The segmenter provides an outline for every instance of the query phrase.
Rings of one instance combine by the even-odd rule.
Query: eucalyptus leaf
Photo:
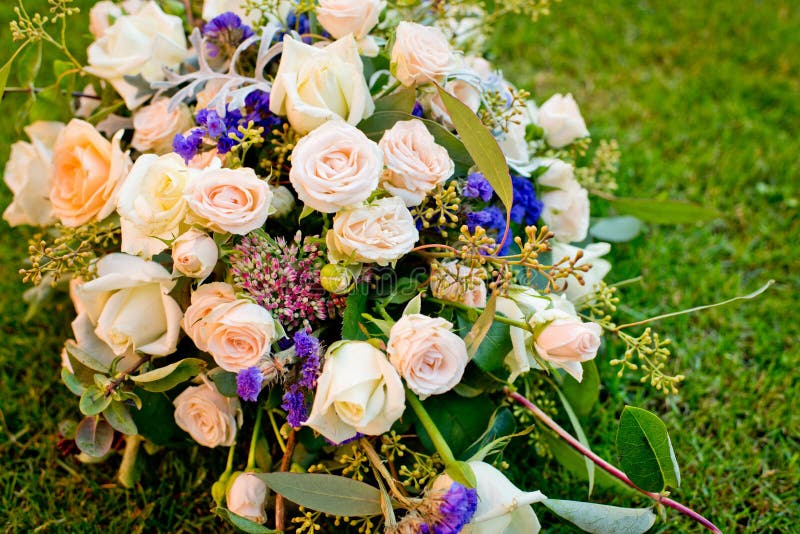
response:
[[[590,445],[583,429],[568,400],[558,387],[555,387],[557,394],[562,403],[579,441],[585,447],[591,451]],[[588,457],[584,457],[584,461],[586,468],[587,476],[589,485],[588,490],[588,496],[590,497],[594,487],[595,471],[595,464]]]
[[[613,197],[608,199],[618,213],[635,216],[642,221],[657,224],[689,224],[708,221],[719,217],[721,215],[714,209],[687,202],[669,199],[665,200]]]
[[[87,388],[65,367],[62,367],[61,372],[61,377],[62,381],[72,393],[79,396],[83,395]]]
[[[21,53],[17,62],[17,80],[20,86],[26,87],[32,84],[37,76],[41,67],[42,55],[42,41],[40,40],[28,47]]]
[[[240,530],[248,534],[271,534],[279,532],[269,528],[238,515],[222,507],[216,507],[213,511],[217,516],[221,517]]]
[[[416,89],[413,87],[403,87],[395,92],[381,97],[375,100],[375,112],[392,111],[398,111],[410,114],[413,110],[416,98]]]
[[[214,372],[209,373],[209,377],[216,386],[218,390],[223,396],[230,397],[238,397],[237,388],[237,377],[236,373],[225,371],[218,367]]]
[[[634,484],[647,491],[659,492],[668,486],[675,488],[680,487],[680,472],[665,424],[654,414],[646,410],[626,405],[620,418],[617,437],[617,444],[621,467]]]
[[[366,312],[367,304],[368,289],[366,284],[359,283],[348,296],[346,300],[345,310],[342,319],[342,324],[341,339],[346,340],[363,340],[367,338],[360,325],[362,314]]]
[[[583,370],[583,377],[581,382],[576,381],[570,374],[564,374],[564,380],[562,384],[562,390],[574,411],[579,417],[587,416],[598,399],[600,380],[596,364],[594,360],[590,360],[581,363]]]
[[[86,367],[94,371],[102,373],[109,373],[109,366],[103,363],[92,355],[79,347],[77,344],[71,341],[67,341],[65,345],[65,349],[69,357],[75,358],[79,362]]]
[[[571,522],[585,531],[594,534],[642,534],[650,529],[655,522],[656,516],[650,508],[627,508],[575,501],[548,499],[541,502],[555,514]]]
[[[77,445],[80,450],[89,456],[96,458],[104,456],[110,449],[113,442],[114,430],[105,420],[97,416],[91,416],[83,419],[77,426],[75,440]]]
[[[167,445],[181,443],[186,435],[176,424],[174,418],[174,405],[164,393],[153,393],[138,388],[133,391],[142,399],[142,409],[130,413],[138,429],[138,433],[156,445]]]
[[[511,411],[506,407],[501,407],[495,411],[490,419],[486,430],[482,436],[477,440],[464,452],[464,456],[472,460],[478,460],[483,461],[485,457],[481,458],[475,458],[476,454],[490,444],[503,437],[513,434],[516,430],[516,421]],[[496,448],[492,452],[499,452]]]
[[[202,360],[197,358],[186,358],[172,364],[138,375],[129,377],[140,387],[148,391],[157,392],[162,392],[171,389],[177,385],[190,379],[196,376],[206,367],[206,363]]]
[[[4,95],[5,90],[10,72],[14,61],[19,54],[23,51],[28,43],[26,40],[14,53],[2,67],[0,67],[0,102]]]
[[[472,398],[464,398],[452,392],[443,394],[423,400],[423,405],[428,414],[451,449],[456,458],[467,458],[465,451],[484,434],[486,427],[486,422],[493,414],[495,407],[490,398],[486,394]],[[429,450],[434,450],[433,444],[421,423],[416,423],[416,429],[419,437],[425,447]]]
[[[272,490],[293,502],[310,509],[334,515],[353,517],[372,516],[382,514],[380,490],[365,483],[348,478],[334,475],[283,472],[257,474]]]
[[[136,435],[138,431],[137,427],[131,416],[128,407],[123,403],[118,401],[114,401],[102,412],[107,422],[117,431],[127,435]]]
[[[634,216],[626,215],[627,216],[610,217],[600,219],[592,225],[589,231],[590,235],[595,238],[604,241],[620,243],[629,241],[635,238],[643,229],[643,222]]]
[[[91,416],[99,414],[108,407],[112,400],[110,396],[105,395],[105,392],[101,390],[95,385],[90,385],[83,393],[80,400],[79,407],[80,410],[84,415]]]

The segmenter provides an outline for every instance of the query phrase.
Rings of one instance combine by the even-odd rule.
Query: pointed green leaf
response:
[[[516,421],[511,411],[506,407],[501,407],[494,412],[483,435],[477,440],[464,452],[463,456],[469,458],[470,461],[475,460],[483,461],[485,457],[477,458],[475,456],[489,445],[506,436],[513,434],[516,430]],[[499,452],[496,448],[491,450],[495,452]]]
[[[491,417],[496,407],[487,394],[472,398],[464,398],[453,392],[443,394],[430,397],[422,403],[424,408],[457,459],[465,459],[470,456],[464,453],[470,446],[483,435],[486,430],[486,423]],[[424,446],[429,450],[435,450],[433,443],[421,422],[417,422],[415,426],[418,435]]]
[[[468,488],[475,488],[477,485],[477,479],[471,467],[467,462],[462,461],[458,461],[448,465],[445,470],[446,474],[450,476],[454,481],[459,483]]]
[[[566,396],[562,393],[560,389],[556,387],[556,391],[562,403],[572,426],[580,443],[590,450],[590,446],[587,438],[578,419],[573,410]],[[595,469],[595,464],[588,457],[584,457],[588,481],[589,485],[588,490],[588,497],[590,497],[594,487]]]
[[[333,515],[355,517],[379,515],[382,513],[380,491],[370,485],[347,478],[333,475],[283,472],[257,474],[272,490],[293,502],[310,509]]]
[[[70,373],[66,367],[62,367],[61,372],[61,376],[62,380],[69,390],[74,394],[79,396],[83,395],[87,388],[76,378],[74,374]]]
[[[105,420],[97,416],[91,416],[83,419],[77,427],[75,440],[77,445],[81,451],[92,457],[98,458],[104,456],[110,449],[113,442],[114,430]]]
[[[227,521],[239,530],[248,534],[271,534],[279,532],[238,515],[226,509],[227,508],[218,507],[213,510],[214,513]]]
[[[22,51],[28,43],[27,41],[22,44],[2,67],[0,67],[0,102],[4,95],[4,94],[11,68],[15,59]]]
[[[404,87],[395,92],[384,96],[375,101],[375,112],[394,111],[398,111],[410,114],[413,110],[416,98],[416,89],[413,87]]]
[[[599,376],[596,365],[594,360],[582,362],[583,372],[583,378],[581,382],[576,381],[570,374],[565,374],[562,386],[562,390],[576,414],[582,417],[588,415],[598,398],[599,394]]]
[[[406,315],[419,314],[421,310],[421,301],[422,295],[418,293],[414,298],[410,300],[404,309],[402,315],[404,316]]]
[[[71,341],[67,341],[65,348],[69,357],[74,358],[84,366],[94,371],[102,373],[109,373],[109,366],[105,364],[90,354],[79,347],[78,345]]]
[[[643,221],[658,224],[689,224],[711,220],[720,216],[719,212],[711,208],[687,202],[669,199],[663,200],[632,198],[613,197],[608,199],[617,212],[622,214],[631,215]]]
[[[467,348],[467,352],[470,357],[474,356],[490,329],[494,323],[494,319],[497,299],[497,294],[493,294],[487,301],[484,309],[464,339]]]
[[[341,338],[344,340],[363,340],[367,338],[360,326],[362,316],[366,311],[367,306],[368,286],[362,283],[356,286],[348,296],[346,300],[345,310],[342,319],[342,325]]]
[[[601,218],[593,224],[589,231],[591,236],[602,241],[606,241],[616,243],[626,242],[635,238],[641,231],[643,227],[643,223],[638,218],[628,215],[624,216]]]
[[[154,392],[162,392],[171,389],[177,385],[190,379],[196,376],[206,367],[206,363],[202,360],[197,358],[187,358],[167,366],[155,369],[146,373],[129,377],[143,389]]]
[[[621,466],[627,476],[639,487],[650,492],[660,492],[667,486],[677,488],[680,484],[680,472],[665,424],[654,414],[646,410],[626,405],[620,419],[617,437],[617,445]]]
[[[80,399],[79,408],[84,415],[91,416],[99,414],[108,407],[112,400],[110,396],[106,396],[104,391],[100,390],[97,386],[93,385],[85,390]]]
[[[136,435],[138,431],[137,427],[131,416],[130,412],[127,406],[121,402],[114,401],[102,412],[107,422],[116,430],[127,435]]]
[[[547,499],[541,502],[555,514],[571,522],[585,531],[594,534],[642,534],[652,527],[657,518],[650,508],[637,509],[566,500]]]
[[[42,41],[40,40],[31,46],[26,48],[20,55],[17,64],[17,80],[20,86],[26,87],[33,83],[40,70],[42,57]]]

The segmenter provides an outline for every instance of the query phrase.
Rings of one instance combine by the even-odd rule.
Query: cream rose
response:
[[[430,289],[435,298],[461,303],[469,306],[481,308],[486,305],[487,295],[486,285],[481,275],[480,269],[473,269],[456,261],[434,265],[431,276]]]
[[[383,164],[383,155],[377,144],[369,139],[363,132],[342,121],[329,121],[301,139],[294,148],[291,158],[292,162],[289,178],[300,200],[313,209],[326,213],[333,213],[345,207],[357,205],[366,200],[377,187]]]
[[[383,266],[397,260],[411,251],[419,237],[413,218],[402,200],[397,197],[382,198],[363,207],[342,210],[334,217],[333,226],[326,235],[329,257],[333,262],[350,263],[376,263]]]
[[[579,251],[583,251],[582,258],[577,262],[576,266],[591,264],[589,271],[582,273],[583,285],[579,284],[574,278],[570,278],[564,292],[569,300],[575,303],[587,296],[594,294],[597,286],[611,270],[611,264],[601,257],[610,252],[611,247],[609,243],[601,242],[589,244],[584,249],[560,242],[554,241],[552,245],[552,256],[555,262],[565,257],[574,258]]]
[[[178,17],[166,14],[160,9],[155,1],[148,1],[136,14],[120,16],[100,37],[89,46],[87,53],[89,66],[84,69],[88,73],[108,81],[123,98],[128,109],[134,109],[144,102],[148,96],[137,97],[137,88],[123,79],[125,75],[141,75],[148,81],[159,81],[165,78],[163,67],[175,69],[188,55],[182,20]]]
[[[53,147],[52,176],[50,195],[54,213],[65,226],[76,227],[94,220],[102,220],[114,211],[117,193],[130,165],[128,154],[121,151],[120,142],[123,131],[118,132],[110,143],[90,123],[73,118],[59,134]]]
[[[549,166],[546,172],[538,178],[538,183],[548,189],[540,196],[544,206],[541,217],[558,240],[565,242],[581,241],[586,238],[590,220],[588,192],[577,181],[574,177],[573,167],[569,164],[559,160],[543,160],[545,164]]]
[[[52,150],[58,136],[64,127],[64,123],[37,121],[23,128],[31,142],[18,141],[11,145],[11,151],[3,174],[5,182],[14,195],[13,201],[3,213],[3,217],[12,227],[24,224],[42,226],[56,222],[49,196],[52,173]]]
[[[161,156],[150,154],[142,155],[137,159],[120,191],[117,203],[117,209],[122,219],[122,252],[149,257],[167,248],[163,240],[173,240],[179,236],[188,212],[188,205],[183,195],[190,182],[192,177],[182,158],[176,154],[172,153]]]
[[[454,173],[454,164],[446,149],[436,143],[433,136],[420,120],[398,121],[393,127],[385,132],[378,145],[383,152],[386,169],[382,178],[382,188],[390,193],[403,199],[407,207],[420,205],[426,195],[438,185],[446,181]]]
[[[211,382],[205,381],[201,385],[188,387],[175,398],[173,402],[175,409],[174,416],[176,424],[190,435],[199,444],[211,448],[219,446],[229,447],[234,444],[238,426],[242,426],[242,413],[238,397],[224,397]]]
[[[444,319],[430,317],[420,314],[410,314],[403,317],[392,326],[387,346],[387,353],[392,364],[406,381],[408,387],[422,399],[449,391],[460,382],[469,359],[465,343],[463,339],[451,331],[453,325]]]
[[[194,229],[190,229],[175,240],[172,246],[172,254],[174,270],[190,278],[204,279],[213,271],[219,256],[218,247],[214,240],[207,234]]]
[[[183,329],[192,340],[197,348],[203,351],[208,351],[207,337],[211,330],[208,320],[209,315],[219,306],[236,301],[235,290],[230,284],[222,282],[214,282],[207,284],[200,285],[197,290],[192,293],[190,306],[186,310],[181,325]]]
[[[101,37],[112,24],[114,20],[122,15],[122,11],[120,7],[110,0],[103,0],[93,5],[89,13],[89,30],[96,39]]]
[[[272,192],[267,182],[258,178],[253,169],[244,167],[237,169],[224,169],[213,166],[201,172],[187,188],[185,195],[190,211],[190,222],[195,222],[214,231],[243,235],[263,226],[269,214],[270,203],[272,199]]]
[[[564,95],[556,94],[539,107],[537,118],[538,125],[543,129],[547,143],[554,148],[560,148],[567,145],[580,138],[588,136],[589,132],[577,104],[571,94]]]
[[[374,26],[378,23],[379,17],[386,4],[385,0],[319,0],[316,12],[317,19],[324,29],[337,39],[352,33],[357,41],[367,36]]]
[[[228,510],[251,521],[261,524],[266,523],[266,513],[265,509],[268,489],[264,481],[261,480],[256,473],[248,472],[244,472],[239,474],[228,487],[226,495],[226,502]]]
[[[512,284],[508,290],[507,297],[498,297],[496,304],[496,310],[510,319],[522,322],[526,322],[536,313],[544,310],[552,304],[549,298],[541,295],[534,289],[527,287]],[[512,343],[512,350],[506,355],[504,362],[511,372],[508,380],[512,384],[518,376],[527,373],[530,369],[539,367],[531,351],[531,345],[532,334],[529,330],[510,326],[509,333]]]
[[[554,300],[555,308],[545,310],[534,315],[530,322],[534,327],[544,325],[544,328],[534,340],[534,348],[541,357],[556,367],[562,368],[579,382],[582,380],[583,370],[581,363],[595,358],[601,343],[602,328],[598,324],[591,322],[584,323],[575,315],[574,310],[567,300]]]
[[[353,126],[374,112],[374,104],[363,73],[363,65],[358,53],[358,47],[352,35],[348,35],[323,48],[307,45],[288,36],[284,37],[282,57],[274,81],[270,97],[270,110],[274,113],[287,116],[292,127],[302,135],[330,120],[342,119]]]
[[[239,16],[245,24],[252,25],[258,23],[261,17],[261,12],[258,10],[251,10],[248,16],[247,9],[244,8],[245,0],[205,0],[203,3],[202,16],[204,20],[209,21],[215,17],[226,12],[232,12]]]
[[[326,353],[324,366],[318,384],[309,419],[304,424],[314,429],[332,442],[339,443],[360,434],[378,435],[388,431],[396,420],[400,418],[405,408],[405,391],[400,377],[383,352],[364,341],[339,341],[330,346]]]
[[[411,86],[433,82],[440,82],[452,71],[455,65],[455,57],[444,33],[438,28],[403,21],[396,27],[395,42],[391,51],[391,70],[395,77],[405,86]]]
[[[130,349],[159,357],[176,351],[182,316],[181,308],[173,298],[168,295],[175,283],[168,271],[156,263],[122,253],[112,253],[100,259],[96,265],[97,278],[76,287],[76,294],[94,326],[97,337],[106,343],[116,355],[123,355]]]
[[[134,133],[131,146],[141,152],[151,151],[160,154],[172,152],[172,144],[175,134],[183,132],[194,125],[192,113],[185,104],[180,104],[174,110],[169,110],[169,98],[159,98],[155,102],[136,111],[133,116]]]
[[[201,336],[205,342],[206,349],[212,356],[217,364],[226,371],[235,372],[257,365],[261,358],[269,354],[272,342],[276,336],[276,325],[269,311],[251,301],[243,299],[238,299],[217,306],[203,319],[203,327],[208,330]]]
[[[120,355],[116,354],[108,344],[97,336],[95,331],[96,327],[93,323],[87,312],[80,312],[71,324],[75,345],[84,352],[90,355],[98,362],[110,369],[111,365],[116,359],[120,358],[117,363],[117,370],[128,369],[138,361],[139,357],[132,348],[127,349],[124,353]],[[70,372],[74,372],[71,368],[71,363],[69,360],[69,356],[65,354],[70,365]]]

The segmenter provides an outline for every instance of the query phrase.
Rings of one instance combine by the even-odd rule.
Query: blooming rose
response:
[[[218,307],[236,300],[235,291],[232,285],[222,282],[215,282],[201,285],[192,293],[190,306],[186,310],[181,325],[186,333],[192,340],[198,349],[202,351],[208,351],[207,338],[210,331],[208,316]]]
[[[165,14],[153,0],[145,4],[136,14],[120,16],[99,38],[90,45],[87,51],[89,66],[84,69],[88,73],[107,80],[123,98],[128,109],[134,109],[143,103],[148,96],[137,97],[138,89],[123,79],[125,75],[141,75],[149,82],[164,80],[163,67],[175,69],[188,54],[182,21],[179,17]]]
[[[435,265],[431,277],[430,288],[434,297],[439,299],[457,302],[474,307],[485,307],[487,298],[487,289],[479,269],[473,269],[456,261]]]
[[[18,141],[12,144],[9,158],[4,171],[4,180],[14,195],[14,199],[4,212],[3,217],[12,227],[24,224],[42,226],[52,224],[55,220],[49,194],[52,172],[52,150],[56,140],[64,125],[59,122],[36,121],[24,128],[31,142]]]
[[[573,167],[569,164],[562,161],[553,159],[544,161],[550,165],[547,171],[537,179],[539,184],[551,189],[544,192],[541,197],[544,207],[541,217],[558,240],[566,242],[581,241],[586,238],[589,225],[589,203],[587,190],[581,187],[574,177]]]
[[[211,237],[204,233],[191,228],[176,239],[172,246],[172,254],[174,270],[188,277],[204,279],[213,271],[219,256],[217,245]]]
[[[376,201],[369,205],[339,211],[334,218],[332,227],[325,236],[330,259],[335,262],[351,263],[355,262],[366,263],[373,262],[384,267],[411,251],[419,237],[413,218],[402,200],[397,197],[388,197]]]
[[[555,307],[536,313],[529,321],[532,326],[545,324],[544,328],[534,341],[534,348],[540,356],[556,367],[562,368],[579,382],[582,380],[583,370],[581,362],[594,359],[601,343],[602,328],[598,324],[591,322],[584,323],[576,315],[572,306],[566,299],[554,300]]]
[[[415,23],[402,21],[397,26],[394,45],[391,52],[391,69],[395,77],[405,86],[412,86],[441,80],[454,69],[455,58],[446,37],[440,29]]]
[[[611,265],[608,261],[600,258],[610,251],[610,243],[601,242],[589,244],[583,249],[564,243],[553,241],[552,246],[552,256],[556,261],[565,257],[574,258],[579,251],[583,250],[583,257],[576,263],[578,267],[589,263],[591,267],[588,272],[582,273],[583,285],[579,284],[575,279],[569,279],[565,293],[568,299],[574,303],[586,296],[593,294],[597,286],[611,269]]]
[[[291,157],[292,163],[289,178],[300,200],[313,209],[326,213],[333,213],[344,207],[356,205],[366,200],[377,187],[383,164],[383,154],[376,143],[367,138],[365,134],[353,126],[341,121],[329,121],[299,140],[294,149]]]
[[[238,426],[242,425],[242,413],[238,398],[223,396],[212,382],[205,381],[201,385],[188,387],[174,399],[175,412],[174,416],[176,424],[190,435],[199,444],[211,448],[219,446],[229,447],[234,444]]]
[[[202,327],[207,331],[201,336],[205,342],[207,351],[211,354],[218,365],[227,371],[236,372],[257,365],[262,357],[269,354],[272,342],[276,336],[276,325],[269,311],[259,305],[244,299],[238,299],[217,306],[204,318]]]
[[[339,341],[330,346],[326,353],[324,366],[318,384],[310,416],[304,424],[314,429],[332,442],[339,443],[359,434],[378,435],[387,432],[395,421],[401,417],[405,407],[405,395],[402,380],[383,352],[364,341]]]
[[[150,151],[160,154],[172,152],[172,142],[175,135],[191,128],[194,124],[192,113],[185,104],[178,105],[175,109],[169,111],[169,98],[159,98],[155,102],[136,111],[133,116],[134,135],[131,143],[132,147],[142,152]]]
[[[243,235],[263,226],[269,214],[272,192],[267,182],[258,178],[253,169],[245,167],[237,169],[223,169],[213,165],[200,173],[187,188],[184,196],[190,208],[190,221],[196,222],[214,231]]]
[[[496,304],[496,310],[512,320],[526,322],[537,312],[545,310],[551,303],[549,298],[541,295],[532,288],[522,286],[510,285],[507,297],[498,297]],[[532,334],[529,330],[511,326],[509,330],[509,336],[512,342],[512,350],[506,355],[504,362],[511,372],[509,382],[513,383],[516,378],[534,368],[540,368],[530,350]]]
[[[167,248],[163,240],[171,240],[177,238],[181,231],[180,227],[186,218],[188,211],[188,205],[183,195],[192,177],[182,158],[178,154],[171,153],[161,156],[150,154],[141,155],[136,161],[120,191],[117,203],[117,209],[122,219],[122,251],[131,254],[140,254],[148,257]]]
[[[117,364],[117,369],[127,369],[134,365],[139,359],[132,347],[127,349],[122,355],[117,355],[108,344],[97,336],[94,325],[88,313],[80,312],[71,324],[75,346],[82,351],[92,356],[93,359],[102,364],[109,369],[114,361],[121,357]],[[66,362],[70,364],[68,369],[73,372],[66,347],[65,352]],[[73,342],[68,341],[67,345]]]
[[[464,341],[461,337],[451,332],[452,324],[444,319],[430,317],[420,314],[410,314],[403,317],[392,326],[387,346],[387,353],[392,364],[406,381],[408,387],[423,399],[429,396],[447,392],[460,382],[469,359]]]
[[[240,516],[260,524],[263,524],[266,520],[266,514],[265,510],[267,494],[267,487],[264,481],[259,478],[256,473],[248,472],[244,472],[239,474],[228,487],[226,497],[226,502],[228,510]]]
[[[560,94],[555,94],[538,109],[537,123],[544,131],[546,142],[554,148],[560,148],[569,144],[577,139],[590,135],[577,104],[571,94],[564,96]]]
[[[110,347],[116,355],[122,355],[131,349],[147,354],[158,356],[170,354],[176,350],[182,316],[181,308],[173,298],[168,295],[175,283],[168,271],[159,264],[122,253],[112,253],[100,259],[96,264],[97,278],[83,284],[76,289],[76,294],[95,328],[96,335]]]
[[[305,134],[327,121],[340,118],[353,126],[374,112],[374,104],[363,73],[363,65],[358,53],[358,47],[352,35],[348,35],[322,48],[308,45],[288,36],[284,36],[282,56],[270,96],[270,111],[280,115],[286,115],[292,127],[301,134]]]
[[[122,16],[122,9],[110,0],[103,0],[93,5],[89,13],[89,30],[95,38],[100,38],[111,25],[113,20]]]
[[[316,12],[317,18],[322,27],[336,39],[344,37],[348,34],[353,34],[356,39],[364,38],[378,22],[379,17],[386,4],[385,0],[319,0]]]
[[[55,214],[65,226],[77,227],[93,220],[102,220],[114,211],[117,192],[129,168],[130,160],[127,154],[121,151],[120,142],[123,131],[118,132],[109,143],[90,123],[74,118],[60,132],[53,147],[52,178],[50,189],[50,198]]]
[[[383,151],[386,170],[382,178],[382,188],[403,199],[407,206],[418,206],[428,193],[452,175],[454,171],[454,164],[446,149],[436,143],[434,138],[421,121],[416,120],[400,121],[384,133],[379,143],[379,147]]]

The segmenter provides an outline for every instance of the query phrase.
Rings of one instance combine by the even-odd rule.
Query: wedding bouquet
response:
[[[511,483],[503,450],[512,441],[581,469],[591,491],[597,465],[624,484],[718,532],[709,521],[666,496],[681,480],[665,425],[651,412],[628,406],[621,415],[617,445],[621,470],[593,454],[578,419],[593,410],[600,390],[595,358],[603,358],[645,386],[674,394],[684,376],[668,373],[669,341],[650,328],[650,320],[618,324],[619,284],[607,285],[609,243],[633,239],[647,222],[693,221],[706,214],[690,205],[615,197],[618,148],[613,141],[593,142],[573,96],[555,94],[539,105],[481,56],[487,35],[505,12],[534,18],[547,11],[547,2],[511,2],[503,7],[478,1],[385,0],[206,0],[202,6],[172,1],[100,1],[91,8],[89,29],[95,38],[80,63],[63,38],[77,8],[68,0],[49,0],[50,14],[30,14],[21,3],[10,29],[21,46],[0,71],[0,93],[15,61],[30,93],[28,140],[15,143],[3,177],[15,196],[3,217],[12,225],[39,225],[22,276],[35,285],[27,294],[35,308],[55,288],[68,288],[77,313],[62,355],[62,381],[79,399],[80,423],[62,426],[63,448],[85,462],[114,461],[122,450],[119,483],[135,486],[145,457],[164,447],[228,448],[228,465],[209,488],[214,512],[244,532],[312,531],[530,533],[540,531],[534,503],[590,532],[646,532],[657,518],[653,511],[568,501]],[[42,44],[57,48],[53,85],[33,90]],[[591,218],[590,195],[601,198],[618,215]],[[622,355],[603,349],[606,337],[621,339]],[[575,437],[555,421],[567,421]]]

